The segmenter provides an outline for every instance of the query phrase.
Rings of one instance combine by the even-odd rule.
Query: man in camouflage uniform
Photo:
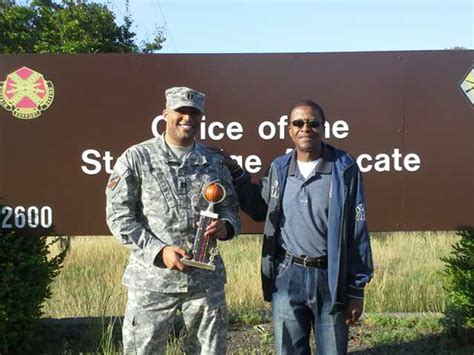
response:
[[[205,236],[222,240],[230,239],[239,232],[238,203],[230,174],[222,163],[223,157],[194,141],[202,117],[205,95],[192,89],[181,87],[166,90],[166,109],[162,112],[167,126],[163,135],[130,147],[117,160],[107,186],[107,222],[111,231],[120,241],[131,249],[130,260],[123,277],[123,282],[128,288],[128,299],[123,328],[124,352],[136,354],[164,353],[168,336],[178,310],[182,312],[187,331],[184,346],[186,353],[221,354],[226,353],[227,331],[227,314],[224,290],[226,278],[224,263],[219,255],[213,260],[217,268],[213,271],[185,266],[180,259],[188,256],[183,247],[192,244],[196,230],[196,215],[209,204],[202,198],[202,189],[207,183],[217,180],[226,188],[227,195],[224,201],[214,207],[220,216],[207,227]]]

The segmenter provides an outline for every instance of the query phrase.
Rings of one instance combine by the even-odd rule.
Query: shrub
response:
[[[24,352],[31,343],[38,320],[42,313],[41,308],[43,301],[51,296],[50,289],[50,283],[60,270],[61,264],[65,256],[66,250],[53,257],[48,258],[48,247],[54,240],[48,242],[46,235],[55,235],[54,227],[39,230],[10,228],[5,228],[0,217],[0,349],[0,353]],[[0,212],[4,207],[0,205]]]
[[[446,268],[443,273],[445,283],[444,287],[447,293],[447,304],[444,322],[449,332],[465,341],[472,341],[474,333],[474,228],[470,227],[462,227],[457,234],[462,238],[453,247],[453,251],[449,256],[441,259],[446,263]]]

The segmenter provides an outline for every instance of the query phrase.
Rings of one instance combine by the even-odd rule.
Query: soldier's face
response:
[[[168,108],[163,111],[163,115],[166,121],[166,141],[173,145],[186,146],[192,144],[195,136],[198,132],[202,114],[200,111],[192,107],[182,107],[175,110]]]
[[[318,149],[321,143],[321,135],[324,131],[324,126],[321,118],[317,116],[312,107],[306,106],[295,107],[290,116],[289,133],[297,151],[304,152],[311,152],[315,149]]]

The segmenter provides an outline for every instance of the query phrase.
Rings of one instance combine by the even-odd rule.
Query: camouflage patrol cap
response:
[[[197,109],[202,113],[204,113],[204,108],[205,94],[202,93],[190,88],[184,87],[173,87],[165,90],[166,102],[166,107],[174,110],[183,107],[193,107]]]

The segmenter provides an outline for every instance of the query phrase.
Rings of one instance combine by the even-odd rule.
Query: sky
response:
[[[413,50],[441,50],[457,46],[473,49],[474,35],[474,0],[306,0],[302,1],[278,0],[242,0],[238,1],[222,0],[176,0],[172,1],[158,0],[129,0],[131,12],[138,41],[151,40],[157,26],[162,26],[167,39],[160,53],[264,53],[287,52],[335,52]],[[94,0],[106,4],[116,15],[119,23],[125,13],[125,0]]]

